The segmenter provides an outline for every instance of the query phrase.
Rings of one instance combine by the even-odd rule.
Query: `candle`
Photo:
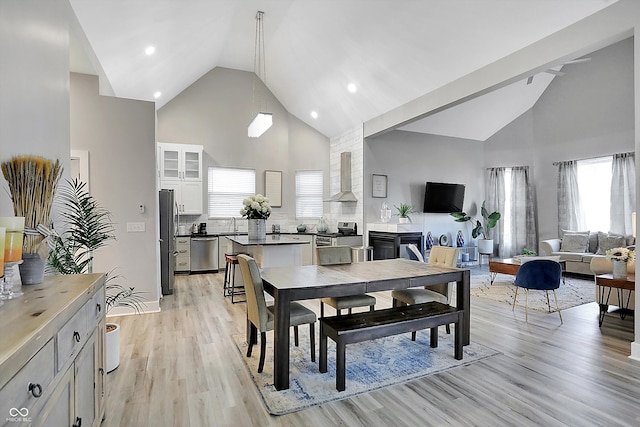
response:
[[[24,217],[0,217],[0,227],[6,228],[4,242],[4,262],[13,262],[20,261],[22,257],[23,236],[24,230]]]
[[[5,240],[6,228],[4,227],[0,227],[0,277],[4,277],[4,252]]]

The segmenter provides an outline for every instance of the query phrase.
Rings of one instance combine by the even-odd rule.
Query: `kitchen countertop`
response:
[[[205,235],[199,235],[195,236],[190,233],[186,234],[176,234],[175,237],[214,237],[243,236],[247,236],[247,232],[240,232],[236,233],[230,232],[221,232],[217,233],[208,233]],[[315,232],[291,232],[271,233],[267,233],[267,236],[290,235],[315,235],[319,233]]]
[[[240,235],[228,237],[231,241],[243,246],[260,246],[283,245],[307,244],[310,242],[292,239],[285,237],[280,236],[285,233],[281,233],[279,234],[275,234],[267,235],[267,238],[264,240],[249,240],[248,235]]]

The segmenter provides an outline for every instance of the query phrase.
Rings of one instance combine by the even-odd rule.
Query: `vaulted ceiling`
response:
[[[156,109],[161,107],[207,72],[218,66],[247,71],[254,70],[255,15],[258,10],[264,11],[266,84],[288,111],[330,138],[338,135],[535,42],[612,4],[615,0],[216,0],[69,0],[82,28],[116,96],[153,101],[155,91],[163,93],[156,101]],[[483,140],[532,106],[553,76],[540,74],[530,86],[524,82],[478,98],[475,102],[503,103],[501,111],[494,110],[495,118],[482,120],[459,136]],[[440,129],[449,118],[432,116],[403,128],[410,131],[447,134],[450,130]],[[456,108],[467,110],[486,107],[466,103]],[[145,48],[152,45],[157,49],[153,55],[145,55]],[[358,90],[353,94],[346,89],[349,83],[355,84]],[[311,117],[312,110],[318,113],[317,120]]]

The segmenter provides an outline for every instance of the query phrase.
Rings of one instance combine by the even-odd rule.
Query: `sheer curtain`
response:
[[[504,215],[505,209],[505,168],[501,167],[502,168],[489,168],[487,178],[485,206],[489,213],[497,211]],[[503,220],[499,220],[496,227],[488,232],[485,229],[485,234],[488,234],[488,238],[494,240],[494,247],[498,244],[499,252],[499,256],[502,257],[502,248],[501,241],[504,233],[503,230],[504,222]],[[481,217],[481,213],[478,211],[478,217]]]
[[[537,246],[537,232],[535,218],[535,211],[533,197],[533,189],[530,183],[529,173],[529,169],[526,165],[525,167],[511,167],[510,210],[508,214],[509,221],[505,226],[509,225],[509,231],[505,230],[505,236],[503,244],[501,246],[500,257],[504,258],[508,258],[521,253],[523,248],[535,249]]]
[[[636,201],[635,194],[636,188],[635,157],[635,153],[614,154],[612,165],[611,197],[610,210],[610,227],[612,232],[627,235],[632,235],[632,214],[636,209]]]
[[[581,230],[585,223],[580,201],[580,197],[577,178],[577,161],[566,161],[557,163],[558,167],[557,195],[558,213],[558,235],[562,237],[562,230],[572,230],[577,231]]]

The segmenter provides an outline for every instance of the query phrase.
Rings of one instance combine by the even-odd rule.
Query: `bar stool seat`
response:
[[[236,300],[235,297],[239,295],[244,295],[245,293],[244,286],[235,286],[235,266],[239,264],[237,254],[229,254],[225,253],[225,261],[226,265],[225,272],[225,276],[223,286],[223,295],[226,297],[231,296],[231,303],[244,302],[247,300]]]

